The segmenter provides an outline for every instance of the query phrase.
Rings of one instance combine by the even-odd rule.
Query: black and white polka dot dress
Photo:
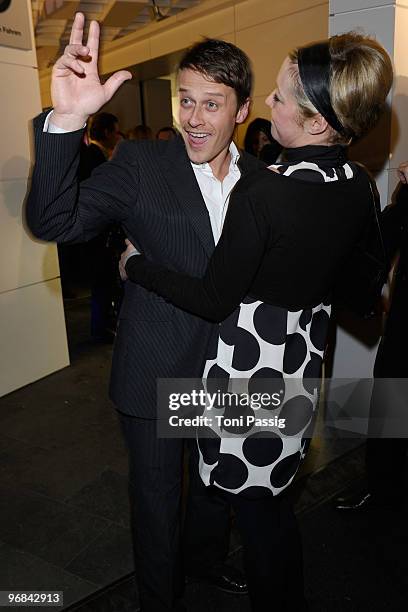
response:
[[[285,420],[285,429],[266,430],[258,426],[234,428],[212,426],[211,437],[198,439],[200,475],[205,485],[214,485],[226,491],[251,497],[281,493],[293,480],[308,447],[318,399],[316,381],[320,375],[331,309],[330,303],[320,303],[309,309],[292,311],[248,297],[240,305],[219,327],[212,354],[206,362],[203,378],[207,389],[241,393],[278,392],[282,400],[279,407],[257,411],[257,416],[276,415]],[[353,178],[353,166],[347,162],[336,168],[307,160],[273,166],[282,174],[303,180],[328,182]],[[224,419],[228,410],[223,410]]]

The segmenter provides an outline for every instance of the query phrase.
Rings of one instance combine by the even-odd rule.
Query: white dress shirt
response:
[[[231,157],[228,174],[225,177],[223,181],[218,180],[213,173],[209,163],[197,164],[191,162],[191,164],[209,214],[215,244],[217,244],[222,232],[223,225],[227,211],[231,192],[240,177],[240,170],[238,164],[240,154],[234,142],[231,142],[229,149]]]

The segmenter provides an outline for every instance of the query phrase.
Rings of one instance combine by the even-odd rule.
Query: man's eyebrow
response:
[[[215,92],[204,92],[204,95],[211,97],[214,97],[225,98],[225,95],[221,93]],[[184,93],[189,91],[188,88],[179,87],[179,92]]]

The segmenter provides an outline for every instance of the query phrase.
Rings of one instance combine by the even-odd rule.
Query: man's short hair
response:
[[[186,52],[179,63],[178,70],[190,69],[200,73],[207,78],[217,83],[221,83],[234,89],[236,95],[239,109],[251,95],[253,76],[250,61],[247,55],[240,49],[231,43],[226,42],[222,40],[206,38],[202,41],[195,44],[189,49]]]
[[[106,130],[112,132],[115,128],[118,123],[118,118],[114,115],[110,113],[105,112],[101,112],[96,114],[92,117],[90,126],[89,131],[90,138],[98,142],[105,140],[106,136]]]

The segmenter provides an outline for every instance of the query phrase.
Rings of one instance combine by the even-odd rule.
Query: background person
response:
[[[177,131],[172,127],[166,126],[168,127],[163,127],[158,130],[156,134],[156,139],[163,140],[170,140],[176,137],[177,135]]]
[[[132,140],[153,140],[153,134],[152,130],[149,126],[143,125],[139,125],[127,131],[127,139]]]
[[[88,265],[91,287],[91,337],[98,342],[113,342],[116,327],[116,323],[122,297],[122,287],[117,272],[117,263],[123,246],[125,237],[121,228],[116,224],[110,224],[104,232],[88,242],[85,252],[89,260],[84,265]],[[78,176],[81,181],[90,177],[94,169],[111,158],[116,146],[122,139],[118,118],[111,113],[101,112],[91,117],[88,130],[89,136],[89,143],[81,148]]]
[[[219,323],[219,341],[215,351],[208,354],[203,376],[209,385],[212,378],[227,380],[224,389],[236,379],[247,379],[248,392],[267,390],[268,382],[286,388],[287,394],[279,415],[286,418],[285,434],[263,437],[254,430],[246,430],[246,437],[225,437],[219,429],[215,429],[215,439],[199,438],[199,468],[202,480],[209,488],[218,487],[233,505],[244,545],[245,566],[253,610],[305,610],[301,546],[293,509],[284,491],[292,481],[308,448],[308,432],[317,401],[313,388],[320,375],[330,315],[330,296],[343,263],[352,255],[374,213],[370,180],[363,168],[346,160],[345,145],[366,133],[377,121],[392,83],[392,64],[385,50],[373,39],[352,32],[295,50],[285,59],[277,77],[277,85],[266,101],[272,112],[272,134],[285,149],[287,162],[275,166],[274,171],[260,170],[242,179],[235,188],[220,240],[202,278],[168,269],[146,254],[138,256],[131,242],[122,257],[121,267],[130,279],[189,312]],[[292,393],[297,378],[304,384],[297,394]]]
[[[262,118],[255,118],[248,126],[244,141],[244,150],[265,162],[268,165],[275,163],[279,156],[282,150],[282,145],[274,139],[271,133],[271,122]]]

